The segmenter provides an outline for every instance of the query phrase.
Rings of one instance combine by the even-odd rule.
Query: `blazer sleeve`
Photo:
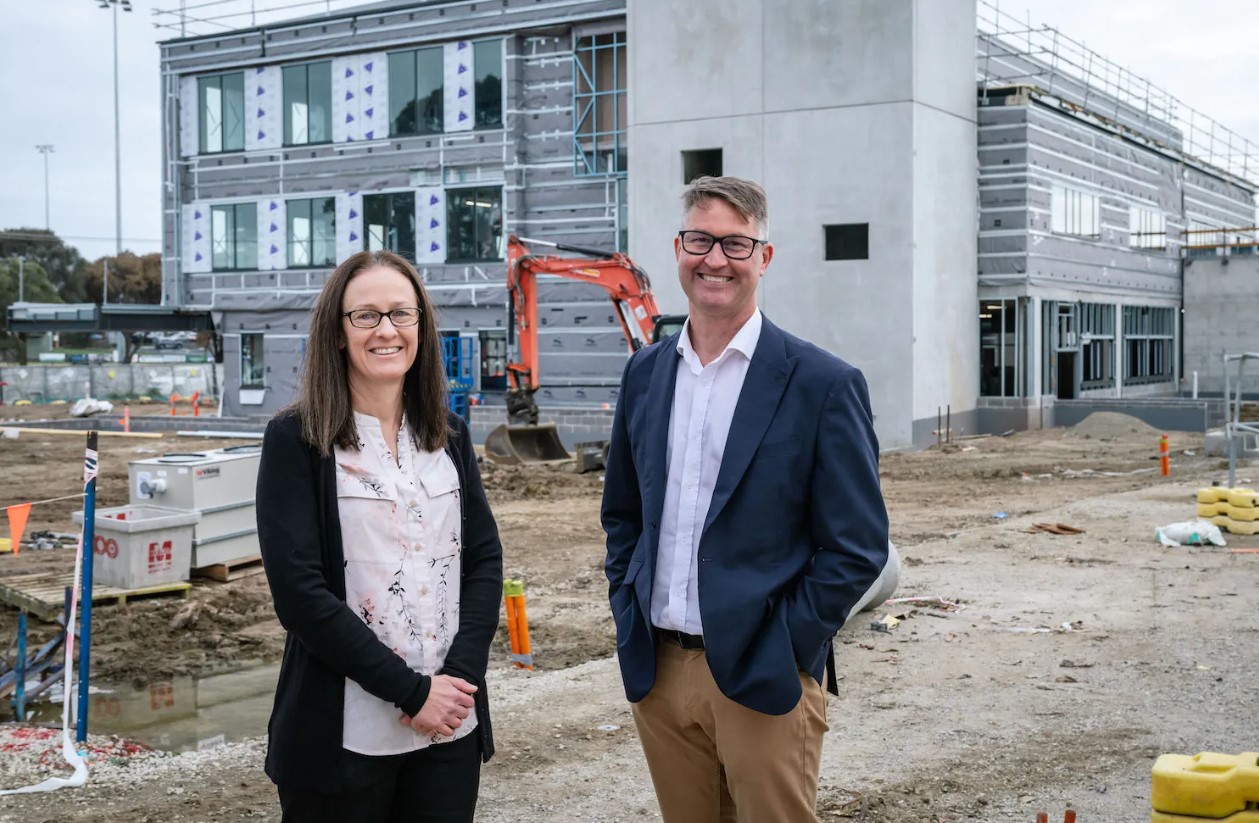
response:
[[[457,437],[455,453],[461,464],[460,473],[464,486],[462,492],[466,521],[464,531],[459,626],[445,659],[441,673],[454,675],[475,683],[483,681],[488,665],[489,652],[499,623],[503,573],[502,568],[502,548],[496,524],[485,493],[475,455],[474,446],[466,422],[455,414],[451,416],[454,432]]]
[[[604,487],[601,509],[601,520],[606,536],[606,548],[605,573],[610,585],[609,596],[614,598],[624,582],[630,559],[643,531],[642,502],[638,476],[634,462],[627,423],[630,373],[637,354],[629,359],[622,376],[614,418],[605,470]]]
[[[850,611],[877,578],[888,558],[888,520],[878,474],[878,449],[866,381],[859,371],[848,366],[833,380],[821,414],[810,486],[811,532],[816,549],[811,566],[786,601],[787,618],[797,663],[809,671],[827,651],[829,641],[844,623]]]
[[[312,655],[329,668],[359,684],[366,692],[395,705],[411,716],[418,712],[429,694],[430,678],[412,670],[401,657],[385,646],[330,587],[323,561],[323,546],[327,536],[321,533],[319,490],[316,474],[322,464],[303,441],[295,418],[274,418],[268,425],[264,436],[257,483],[256,508],[260,549],[277,616],[286,630]]]

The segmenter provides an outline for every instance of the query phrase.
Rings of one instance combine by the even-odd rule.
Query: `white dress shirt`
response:
[[[355,411],[354,418],[360,441],[358,451],[335,447],[337,501],[345,563],[346,602],[381,641],[401,657],[414,670],[431,676],[440,670],[459,626],[461,558],[461,507],[459,474],[445,450],[425,451],[418,446],[402,419],[395,446],[398,460],[389,451],[378,419]],[[476,727],[476,716],[472,713],[451,737],[421,734],[399,723],[400,709],[366,692],[357,682],[346,678],[342,747],[366,755],[390,755],[413,751],[466,736]]]
[[[656,627],[698,635],[704,634],[698,602],[697,552],[721,463],[734,411],[762,329],[762,316],[758,308],[734,336],[721,355],[703,367],[691,344],[689,319],[684,325],[676,351],[683,357],[677,368],[666,455],[667,478],[651,604],[651,621]]]

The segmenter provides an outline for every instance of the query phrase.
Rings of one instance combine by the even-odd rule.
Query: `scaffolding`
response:
[[[1210,167],[1252,186],[1259,182],[1259,145],[1180,101],[1171,94],[1048,25],[1033,25],[1030,19],[1022,21],[1000,10],[999,1],[977,0],[977,80],[984,100],[991,90],[1028,85],[1084,119],[1092,118],[1138,141]]]
[[[287,22],[295,15],[301,14],[313,16],[321,13],[329,15],[356,6],[363,6],[363,0],[181,0],[176,7],[151,9],[154,27],[176,33],[181,38],[220,34],[281,21]],[[397,2],[373,4],[380,6],[397,6]]]
[[[1259,352],[1246,352],[1244,353],[1223,355],[1225,383],[1224,397],[1226,402],[1227,419],[1225,425],[1228,453],[1229,489],[1236,488],[1236,470],[1239,448],[1244,451],[1246,442],[1259,438],[1259,422],[1241,420],[1241,415],[1245,366],[1248,361],[1259,361]],[[1233,388],[1234,384],[1229,375],[1229,365],[1232,361],[1237,363],[1235,390]]]

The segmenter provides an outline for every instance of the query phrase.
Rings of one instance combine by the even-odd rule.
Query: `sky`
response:
[[[34,148],[42,143],[55,146],[48,160],[48,199],[51,227],[90,260],[115,251],[113,10],[99,8],[100,0],[0,0],[0,199],[0,228],[45,227],[44,157]],[[1251,0],[999,0],[999,11],[1016,19],[1054,27],[1252,141],[1259,143],[1259,48],[1259,2]],[[161,208],[161,118],[159,41],[179,36],[179,31],[155,27],[155,21],[173,22],[174,17],[153,13],[180,8],[180,0],[132,0],[133,12],[118,13],[119,107],[121,118],[122,247],[141,253],[160,250]],[[225,22],[242,27],[354,5],[353,0],[183,0],[189,15],[240,14]],[[265,10],[304,2],[309,6],[268,14]],[[191,23],[193,34],[215,29],[208,23]],[[250,7],[264,10],[251,18]]]

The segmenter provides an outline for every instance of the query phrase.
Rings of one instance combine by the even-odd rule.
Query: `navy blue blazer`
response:
[[[875,580],[888,559],[888,521],[878,477],[878,450],[866,382],[859,370],[815,346],[786,333],[765,319],[736,407],[698,550],[698,592],[707,662],[724,695],[753,710],[778,715],[791,711],[801,696],[800,670],[821,682],[828,660],[833,660],[832,640],[853,606]],[[634,703],[646,697],[655,682],[655,640],[649,618],[667,476],[666,449],[679,358],[676,335],[633,354],[623,372],[606,468],[601,520],[607,535],[606,571],[617,634],[617,650],[627,698]]]

